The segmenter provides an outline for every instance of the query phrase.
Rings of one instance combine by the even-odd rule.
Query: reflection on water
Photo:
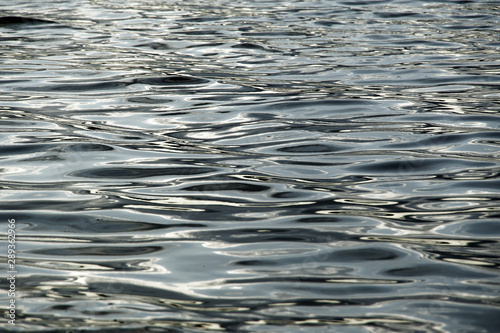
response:
[[[0,1],[0,91],[0,213],[2,220],[17,219],[18,310],[15,331],[99,329],[104,332],[152,331],[189,332],[494,332],[500,325],[499,241],[499,164],[500,4],[495,1],[237,1],[217,0],[209,2],[144,0],[122,1],[51,1]],[[2,310],[7,312],[7,280],[1,280]]]

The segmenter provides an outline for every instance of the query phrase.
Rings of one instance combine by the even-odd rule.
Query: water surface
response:
[[[500,1],[228,1],[92,0],[10,1],[0,1],[0,213],[2,220],[17,219],[17,321],[11,331],[75,332],[90,329],[106,332],[447,332],[495,332],[500,326],[500,215],[500,125]],[[7,280],[1,280],[2,311],[7,311]],[[5,268],[7,242],[1,244]]]

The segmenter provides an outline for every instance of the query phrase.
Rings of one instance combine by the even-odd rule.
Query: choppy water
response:
[[[66,332],[87,329],[140,332],[497,332],[500,325],[500,195],[500,17],[500,1],[229,1],[91,0],[5,1],[0,1],[0,171],[0,218],[17,220],[17,318],[15,328],[4,323],[2,330]],[[7,281],[2,277],[1,310],[7,312]],[[2,270],[6,271],[7,243],[1,238]]]

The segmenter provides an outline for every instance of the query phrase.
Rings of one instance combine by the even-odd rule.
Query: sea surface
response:
[[[0,0],[0,184],[1,332],[312,332],[369,333],[402,332],[471,333],[500,332],[500,1],[312,0],[295,1],[247,0],[14,0]],[[16,325],[8,324],[7,220],[16,220]]]

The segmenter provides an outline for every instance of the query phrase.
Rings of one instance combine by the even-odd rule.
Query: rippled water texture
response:
[[[500,325],[500,195],[500,41],[500,1],[269,1],[51,0],[9,1],[0,1],[0,216],[5,237],[7,219],[17,220],[17,326],[3,324],[2,330],[69,332],[92,328],[104,332],[451,332],[497,332]],[[9,280],[1,278],[0,308],[7,313]],[[7,271],[7,242],[1,237],[2,271]]]

